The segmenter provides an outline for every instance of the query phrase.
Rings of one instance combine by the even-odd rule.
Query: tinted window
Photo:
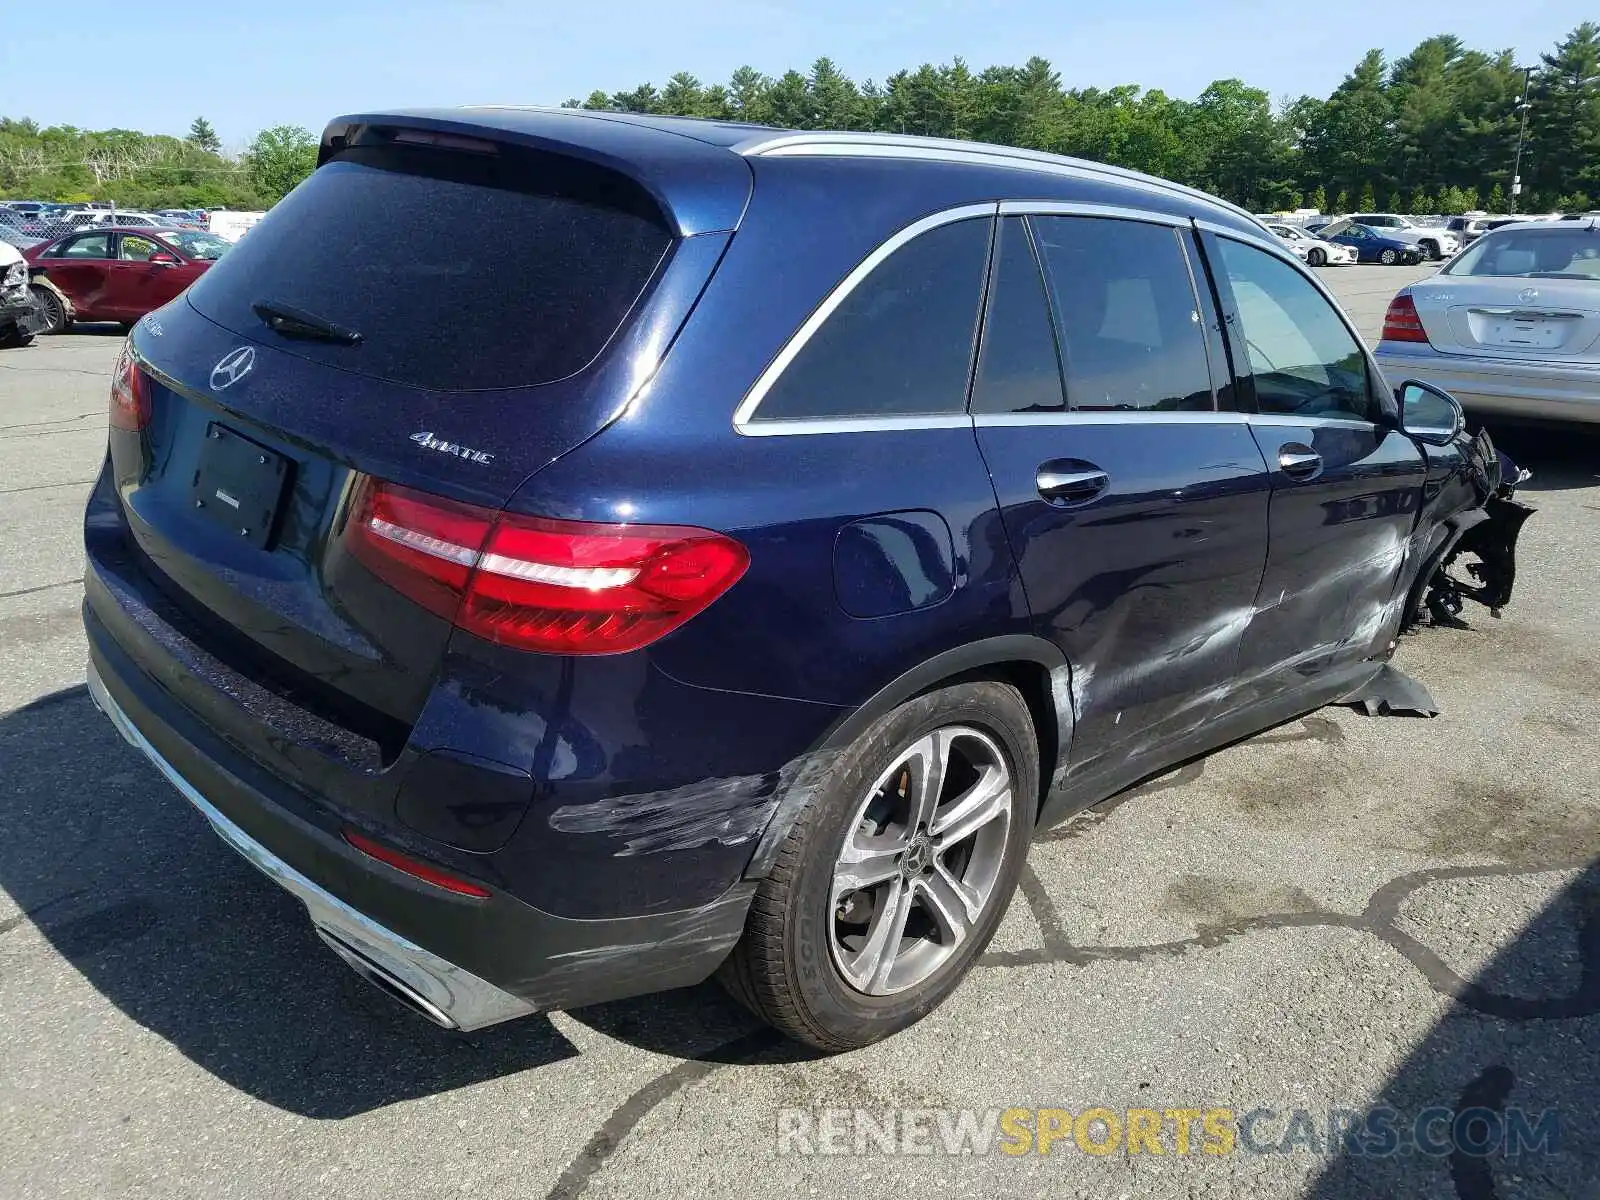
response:
[[[57,247],[51,256],[67,258],[106,259],[110,257],[109,247],[111,235],[102,233],[77,237]]]
[[[1274,256],[1226,238],[1219,239],[1221,258],[1235,301],[1239,331],[1245,343],[1260,412],[1373,420],[1377,414],[1362,348],[1332,306],[1300,272]]]
[[[1209,410],[1214,406],[1200,314],[1185,256],[1176,231],[1170,227],[1133,221],[1068,216],[1031,218],[1048,275],[1061,336],[1068,404],[1074,411]]]
[[[1065,410],[1065,406],[1056,343],[1041,275],[1026,225],[1021,218],[1007,217],[1001,224],[971,405],[974,413],[1017,413]]]
[[[762,399],[754,420],[963,413],[992,222],[975,218],[938,227],[901,246],[859,283],[815,332]]]
[[[346,370],[440,390],[497,388],[554,381],[582,369],[616,332],[672,243],[653,203],[621,176],[566,159],[505,148],[482,156],[418,148],[356,148],[314,172],[189,290],[190,301],[206,316],[247,336],[270,336],[250,309],[253,302],[267,300],[301,309],[364,335],[359,346],[285,340],[284,349]]]

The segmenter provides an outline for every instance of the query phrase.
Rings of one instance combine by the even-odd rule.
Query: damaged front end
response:
[[[1461,626],[1460,614],[1467,599],[1487,607],[1496,619],[1511,598],[1516,574],[1515,547],[1523,525],[1536,509],[1513,498],[1516,488],[1530,476],[1496,448],[1486,430],[1478,432],[1467,451],[1469,473],[1480,497],[1481,517],[1467,527],[1447,549],[1428,582],[1424,604],[1434,624]]]

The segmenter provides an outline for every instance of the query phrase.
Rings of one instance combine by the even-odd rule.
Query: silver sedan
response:
[[[1505,226],[1480,238],[1435,276],[1404,288],[1390,304],[1376,356],[1392,384],[1416,377],[1449,391],[1469,410],[1492,416],[1600,424],[1600,219],[1577,224],[1569,222]]]

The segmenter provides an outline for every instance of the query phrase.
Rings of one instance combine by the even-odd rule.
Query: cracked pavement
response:
[[[1599,438],[1506,431],[1503,441],[1536,476],[1524,495],[1541,509],[1524,531],[1518,594],[1502,621],[1469,608],[1470,630],[1424,629],[1403,639],[1396,663],[1429,687],[1444,713],[1430,721],[1324,709],[1155,779],[1041,836],[1006,922],[976,971],[941,1010],[908,1032],[860,1053],[821,1059],[769,1034],[712,987],[527,1019],[470,1036],[438,1033],[359,981],[318,943],[294,903],[229,851],[91,707],[84,693],[78,512],[103,450],[108,372],[121,338],[89,330],[0,354],[0,853],[0,1196],[29,1197],[566,1197],[749,1196],[753,1190],[840,1198],[934,1191],[945,1196],[1600,1198],[1600,773]],[[1091,1156],[1066,1143],[1047,1156],[779,1155],[778,1110],[1050,1107],[1274,1109],[1274,1143],[1291,1108],[1558,1112],[1559,1151],[1516,1158],[1295,1152]],[[1330,269],[1324,276],[1371,336],[1393,291],[1425,269]]]

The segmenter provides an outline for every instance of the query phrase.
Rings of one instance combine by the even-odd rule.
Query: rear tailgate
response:
[[[662,353],[715,266],[727,234],[682,237],[670,213],[627,175],[541,150],[477,143],[401,145],[387,135],[337,152],[178,301],[141,323],[130,340],[149,420],[141,431],[112,429],[111,464],[119,510],[144,577],[210,659],[378,745],[385,764],[398,753],[429,694],[451,633],[450,622],[399,595],[346,550],[344,532],[361,479],[372,476],[465,502],[500,508],[527,476],[596,432],[621,409],[651,357]],[[264,729],[257,753],[273,753],[273,735]]]

